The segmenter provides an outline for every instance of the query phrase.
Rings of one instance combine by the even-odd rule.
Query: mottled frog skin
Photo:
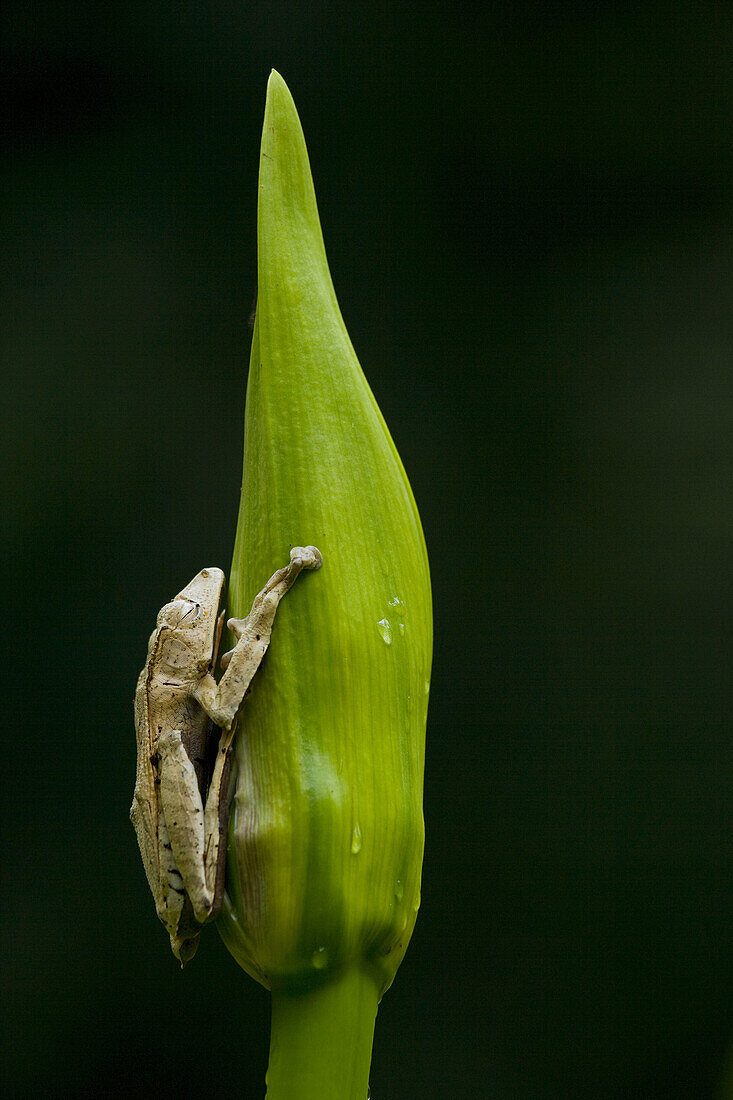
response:
[[[236,716],[269,644],[278,604],[303,569],[318,569],[323,561],[316,547],[292,548],[289,565],[275,573],[256,597],[249,614],[244,620],[230,619],[227,625],[237,639],[236,647],[221,658],[222,675],[217,684],[214,675],[224,616],[218,612],[226,582],[222,571],[215,567],[204,569],[159,612],[135,695],[135,720],[137,740],[137,774],[131,816],[158,916],[168,931],[174,956],[184,965],[195,955],[202,925],[217,916],[223,898],[228,816],[227,791]],[[221,728],[212,766],[216,733],[214,726]]]

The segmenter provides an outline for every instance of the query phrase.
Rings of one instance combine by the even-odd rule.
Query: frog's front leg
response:
[[[230,729],[245,695],[269,645],[278,605],[303,569],[316,570],[322,565],[322,556],[316,547],[293,547],[290,553],[290,564],[275,573],[255,598],[249,615],[244,620],[230,619],[228,625],[238,639],[234,649],[222,657],[221,664],[224,672],[218,685],[210,673],[197,684],[194,695],[215,724],[225,729]]]
[[[232,737],[232,733],[223,733],[211,782],[204,808],[194,767],[185,749],[180,730],[162,733],[158,743],[161,804],[173,856],[184,887],[190,901],[196,921],[202,924],[216,915],[221,904],[225,847],[220,843],[224,830],[222,826],[222,793]]]

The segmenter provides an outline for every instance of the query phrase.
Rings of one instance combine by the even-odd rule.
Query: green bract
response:
[[[264,580],[287,558],[290,546],[315,544],[323,554],[323,569],[301,579],[279,611],[271,647],[245,707],[236,748],[237,774],[229,837],[228,896],[218,925],[228,948],[247,972],[275,991],[316,989],[357,968],[379,996],[391,984],[412,932],[418,910],[424,834],[422,804],[425,730],[432,648],[431,598],[427,555],[417,509],[399,456],[358,362],[342,320],[327,264],[305,143],[294,103],[282,78],[273,71],[268,86],[260,161],[258,224],[258,301],[247,393],[243,487],[231,578],[229,613],[243,616]]]

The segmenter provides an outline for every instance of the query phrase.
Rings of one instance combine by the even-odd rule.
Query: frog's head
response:
[[[201,570],[181,592],[162,609],[158,617],[158,628],[164,627],[161,657],[163,662],[181,675],[191,674],[197,679],[208,669],[212,662],[218,642],[218,615],[224,589],[224,575],[221,569],[213,566]]]

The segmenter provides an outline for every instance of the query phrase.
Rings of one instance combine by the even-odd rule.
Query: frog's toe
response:
[[[239,642],[244,633],[248,624],[247,619],[229,618],[227,622],[227,626],[230,631]],[[228,654],[224,654],[223,660],[230,657],[231,650]]]
[[[321,553],[316,546],[309,545],[305,547],[293,547],[290,552],[291,566],[295,566],[308,570],[317,570],[322,566],[323,560]]]
[[[197,950],[199,939],[199,935],[188,935],[180,938],[172,934],[170,935],[171,947],[174,955],[180,962],[182,968],[192,959]]]

